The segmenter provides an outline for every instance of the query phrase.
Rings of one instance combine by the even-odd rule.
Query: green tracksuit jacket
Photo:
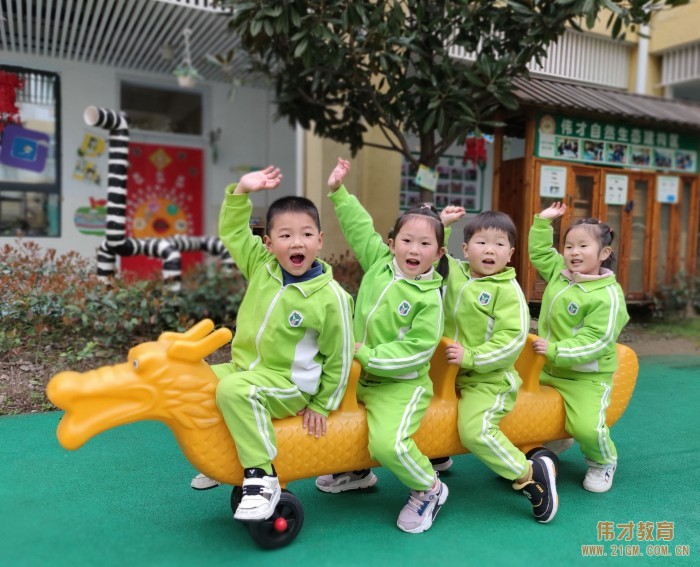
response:
[[[416,432],[434,391],[428,373],[431,358],[442,336],[444,321],[441,293],[442,277],[434,271],[432,279],[424,280],[396,279],[392,253],[379,234],[374,231],[372,219],[356,198],[342,186],[330,195],[343,232],[365,273],[358,293],[354,323],[355,340],[363,345],[355,355],[363,369],[358,388],[358,398],[367,408],[370,439],[370,454],[395,474],[405,485],[414,490],[426,490],[432,486],[435,476],[429,461],[418,449],[411,437]]]
[[[460,343],[465,349],[457,380],[457,387],[460,392],[458,425],[462,444],[497,474],[510,480],[522,477],[528,470],[527,460],[521,451],[514,446],[500,430],[499,423],[514,407],[521,380],[513,366],[526,343],[530,319],[527,303],[516,278],[515,270],[511,267],[491,276],[473,279],[468,263],[449,257],[450,272],[446,282],[444,298],[445,316],[445,335]]]
[[[236,333],[232,342],[232,360],[242,371],[265,370],[273,372],[311,396],[309,408],[324,415],[337,408],[347,386],[354,345],[351,327],[352,299],[333,278],[332,268],[320,260],[325,272],[321,275],[308,281],[284,286],[281,268],[275,256],[269,253],[259,237],[253,235],[248,225],[252,207],[248,195],[233,195],[234,184],[228,188],[219,218],[219,235],[238,267],[250,283],[238,313]]]
[[[545,364],[539,383],[556,388],[563,397],[566,413],[566,430],[579,442],[582,453],[590,460],[600,464],[611,464],[617,462],[617,452],[605,420],[605,413],[610,401],[613,374],[617,367],[617,339],[622,329],[629,319],[622,290],[612,272],[597,279],[587,279],[567,270],[564,259],[553,246],[553,233],[550,220],[536,216],[529,234],[529,253],[531,261],[539,273],[548,283],[542,299],[538,335],[548,341]]]
[[[612,272],[605,277],[588,281],[581,279],[576,273],[570,276],[565,273],[566,267],[563,257],[553,246],[553,232],[550,220],[540,218],[537,214],[529,235],[529,251],[530,259],[540,275],[548,282],[542,299],[538,335],[548,340],[545,371],[555,377],[610,381],[617,366],[616,342],[622,329],[629,319],[622,290]]]

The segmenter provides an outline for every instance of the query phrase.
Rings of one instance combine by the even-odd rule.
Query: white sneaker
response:
[[[565,438],[567,439],[562,439],[548,442],[543,444],[543,446],[551,451],[557,455],[558,455],[569,449],[573,445],[574,441],[573,438]]]
[[[251,521],[264,520],[272,516],[281,497],[281,488],[277,476],[270,476],[264,470],[257,468],[251,468],[244,471],[244,478],[242,486],[242,499],[234,515],[236,520]]]
[[[437,486],[429,491],[423,492],[415,491],[411,490],[408,501],[401,511],[397,521],[397,526],[403,531],[409,533],[421,533],[428,530],[431,526],[441,507],[447,499],[449,491],[446,485],[438,479]]]
[[[597,493],[601,493],[609,491],[612,486],[617,463],[611,464],[600,464],[586,459],[589,466],[583,482],[583,486],[586,490]]]
[[[200,473],[192,479],[191,484],[191,488],[198,490],[205,490],[219,486],[221,483],[204,475],[205,474]]]
[[[369,469],[319,476],[316,480],[316,485],[319,490],[329,493],[338,493],[351,490],[370,488],[376,484],[378,477]]]

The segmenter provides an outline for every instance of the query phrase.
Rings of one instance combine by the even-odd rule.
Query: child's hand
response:
[[[334,191],[339,188],[350,169],[350,162],[339,157],[337,165],[331,173],[328,180],[328,188]]]
[[[566,205],[562,202],[555,202],[547,208],[540,212],[539,217],[552,220],[560,217],[564,215],[567,209]]]
[[[532,347],[535,352],[542,355],[546,355],[548,343],[548,341],[543,339],[537,339],[532,342]]]
[[[453,343],[446,347],[446,359],[449,364],[452,364],[457,366],[461,366],[464,354],[464,348],[461,344],[457,343]]]
[[[446,227],[450,225],[460,219],[465,213],[465,209],[460,206],[447,206],[442,210],[440,214],[440,218],[444,226]]]
[[[303,416],[303,420],[302,424],[303,428],[307,429],[309,435],[313,435],[317,438],[326,434],[326,417],[323,415],[316,412],[308,407],[307,407],[297,412],[297,415]]]
[[[261,171],[250,172],[242,176],[234,192],[236,194],[241,194],[268,189],[274,189],[279,186],[282,176],[279,169],[274,166],[269,166]]]
[[[363,346],[363,343],[361,343],[357,342],[356,344],[355,342],[354,353],[355,354],[357,354],[358,350]]]

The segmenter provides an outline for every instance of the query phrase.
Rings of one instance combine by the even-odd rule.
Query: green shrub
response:
[[[348,251],[337,256],[333,255],[326,260],[333,268],[334,279],[339,282],[344,289],[356,300],[357,294],[362,277],[364,273],[357,259]]]
[[[654,316],[666,320],[675,320],[684,318],[690,315],[700,315],[700,277],[691,278],[682,273],[675,275],[673,284],[661,286],[654,296],[653,300]]]
[[[228,271],[213,263],[200,265],[184,274],[181,292],[173,292],[159,279],[143,280],[117,276],[104,282],[95,275],[94,263],[73,252],[59,256],[55,250],[42,250],[36,243],[20,241],[15,247],[7,245],[0,251],[0,314],[3,323],[0,332],[0,361],[10,356],[30,355],[58,349],[63,357],[80,359],[97,356],[105,350],[126,352],[131,346],[143,340],[153,340],[163,331],[183,331],[205,317],[212,318],[217,325],[233,326],[246,283],[238,270]]]

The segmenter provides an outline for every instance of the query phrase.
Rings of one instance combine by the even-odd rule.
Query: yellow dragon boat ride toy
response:
[[[240,500],[243,469],[238,460],[235,444],[216,405],[215,394],[218,380],[205,358],[231,340],[231,331],[223,328],[215,329],[212,320],[203,320],[184,333],[165,332],[154,342],[143,343],[130,349],[127,362],[82,373],[67,371],[53,377],[47,387],[47,394],[52,403],[65,411],[57,429],[58,440],[65,449],[76,450],[99,433],[118,426],[143,420],[160,420],[172,430],[185,457],[197,470],[222,483],[234,486],[230,504],[234,512]],[[296,416],[274,421],[279,453],[274,464],[283,488],[291,481],[337,472],[380,466],[369,456],[367,423],[364,407],[356,401],[355,387],[362,368],[354,360],[346,393],[339,408],[328,417],[326,435],[316,439],[302,428],[302,418]],[[534,353],[529,343],[537,337],[531,335],[515,366],[523,381],[514,410],[501,421],[501,429],[510,440],[530,457],[543,449],[542,443],[567,437],[563,400],[553,388],[539,386],[538,378],[545,358]],[[434,385],[434,397],[414,439],[424,454],[431,458],[467,453],[459,438],[457,424],[456,366],[446,364],[444,349],[451,341],[443,339],[432,358],[430,372]],[[273,516],[266,521],[245,523],[254,540],[264,548],[276,548],[288,544],[298,535],[303,523],[303,509],[298,499],[285,489]],[[614,424],[625,410],[632,396],[639,368],[636,355],[630,348],[617,344],[619,364],[607,413],[607,426]]]

